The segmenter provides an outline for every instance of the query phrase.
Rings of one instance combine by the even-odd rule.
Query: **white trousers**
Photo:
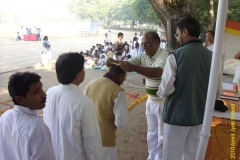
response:
[[[148,152],[149,154],[148,159],[151,160],[162,160],[163,146],[163,123],[162,116],[163,106],[164,104],[159,101],[160,102],[155,102],[148,98],[146,104],[146,115],[148,127],[147,139],[148,147]]]
[[[103,160],[117,160],[117,151],[116,146],[114,147],[103,147]]]
[[[197,152],[199,142],[200,138],[200,134],[202,127],[202,123],[201,125],[191,126],[184,126],[172,125],[164,123],[164,138],[163,145],[164,143],[163,150],[163,160],[195,160]]]

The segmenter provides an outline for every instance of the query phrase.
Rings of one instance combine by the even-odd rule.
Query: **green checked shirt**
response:
[[[138,65],[140,65],[144,67],[161,67],[163,70],[168,56],[168,52],[165,50],[159,47],[159,48],[153,57],[151,58],[143,53],[139,54],[135,57],[128,60],[131,64]],[[162,99],[156,95],[157,90],[158,92],[158,88],[160,85],[161,81],[161,77],[150,78],[146,77],[146,83],[145,88],[146,86],[146,91],[148,94],[150,99],[151,98],[153,101],[160,100]]]

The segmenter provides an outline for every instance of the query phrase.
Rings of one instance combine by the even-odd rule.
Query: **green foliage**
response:
[[[230,0],[229,3],[228,15],[228,19],[240,22],[240,0]]]
[[[153,8],[149,1],[145,0],[132,0],[131,6],[130,10],[131,9],[132,16],[137,20],[141,22],[147,23],[151,23],[158,24],[160,23],[160,21],[157,14]]]
[[[112,6],[112,0],[72,0],[69,5],[69,8],[70,12],[75,14],[79,19],[83,20],[98,21],[105,18],[107,16],[108,12]]]
[[[210,21],[209,16],[210,18],[209,11],[209,0],[198,0],[196,6],[196,8],[194,14],[195,17],[200,23],[201,24],[204,26],[207,26]]]
[[[215,24],[216,22],[217,14],[218,4],[218,0],[214,0],[214,15],[215,15],[214,19],[210,19],[209,10],[209,0],[198,0],[196,6],[195,12],[194,15],[203,26],[207,26],[212,20]],[[229,4],[227,16],[227,19],[240,22],[240,0],[229,0]]]
[[[153,24],[160,23],[159,19],[151,4],[150,4],[148,0],[120,0],[116,1],[110,0],[72,0],[69,5],[69,9],[71,13],[75,14],[78,19],[82,20],[99,21],[103,21],[107,22],[115,20],[120,21],[137,21],[141,23],[151,23]]]

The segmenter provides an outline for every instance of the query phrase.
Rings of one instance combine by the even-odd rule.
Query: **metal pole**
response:
[[[204,160],[208,143],[208,140],[210,136],[210,131],[212,120],[212,119],[216,97],[217,86],[219,78],[219,69],[222,57],[223,41],[225,32],[226,18],[228,6],[228,1],[230,0],[219,0],[219,1],[216,26],[215,38],[212,61],[210,75],[208,90],[206,103],[205,110],[203,125],[200,140],[196,159],[194,160]]]

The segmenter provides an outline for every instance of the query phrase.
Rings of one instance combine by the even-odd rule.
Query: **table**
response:
[[[30,35],[28,34],[23,36],[24,41],[29,41],[30,39]]]
[[[38,38],[36,34],[27,34],[23,36],[24,41],[38,41]]]
[[[30,41],[38,41],[38,38],[36,34],[30,34]]]

